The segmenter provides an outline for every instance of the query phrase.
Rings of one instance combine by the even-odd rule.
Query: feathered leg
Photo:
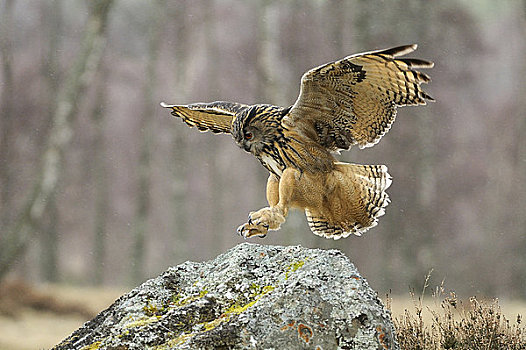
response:
[[[265,237],[269,230],[279,230],[282,223],[284,223],[290,207],[293,198],[294,192],[298,185],[298,180],[300,176],[300,172],[296,169],[288,168],[283,173],[280,179],[273,175],[270,176],[267,182],[267,199],[270,206],[251,213],[249,215],[248,222],[240,226],[236,231],[245,238],[249,238],[254,236]]]
[[[392,182],[385,166],[381,165],[365,165],[342,163],[334,163],[334,169],[325,173],[314,173],[302,172],[288,167],[283,173],[281,179],[271,176],[267,183],[267,197],[270,206],[250,213],[248,222],[238,227],[238,233],[246,238],[257,236],[264,237],[269,230],[278,230],[284,222],[290,207],[304,209],[312,232],[326,238],[338,239],[353,234],[360,235],[377,224],[378,218],[384,214],[389,201],[388,195],[385,191]]]

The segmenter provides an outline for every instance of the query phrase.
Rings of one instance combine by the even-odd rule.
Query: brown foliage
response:
[[[9,281],[5,281],[0,284],[0,315],[15,317],[21,310],[29,308],[34,310],[50,312],[61,315],[78,315],[86,319],[90,319],[95,316],[92,311],[81,305],[74,303],[65,302],[53,295],[37,291],[29,284],[21,280],[13,280]]]

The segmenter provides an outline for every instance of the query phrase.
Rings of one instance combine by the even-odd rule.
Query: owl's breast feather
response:
[[[277,161],[272,157],[266,154],[260,158],[260,160],[263,166],[276,175],[280,177],[282,176],[283,170],[279,165]]]

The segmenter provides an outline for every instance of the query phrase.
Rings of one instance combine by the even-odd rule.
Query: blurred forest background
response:
[[[86,285],[134,285],[186,260],[208,260],[243,241],[234,231],[250,211],[265,206],[266,172],[255,158],[239,149],[228,135],[203,134],[190,129],[159,106],[160,101],[179,104],[214,100],[291,105],[298,95],[301,75],[308,69],[353,53],[418,42],[417,57],[435,61],[431,84],[424,88],[438,101],[425,107],[400,109],[392,129],[375,148],[345,152],[339,159],[352,162],[387,165],[394,180],[389,191],[392,201],[378,226],[363,236],[329,242],[310,233],[302,212],[294,212],[281,230],[256,243],[342,249],[378,292],[406,293],[410,287],[421,289],[426,274],[432,269],[431,283],[456,290],[458,294],[526,298],[526,1],[459,0],[437,1],[208,0],[169,1],[109,0],[77,1],[0,0],[0,278],[21,278],[33,282],[53,282]]]

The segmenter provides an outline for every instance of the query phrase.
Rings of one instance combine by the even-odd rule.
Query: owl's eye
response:
[[[251,140],[253,138],[253,134],[250,132],[246,132],[244,135],[245,139],[247,140]]]

